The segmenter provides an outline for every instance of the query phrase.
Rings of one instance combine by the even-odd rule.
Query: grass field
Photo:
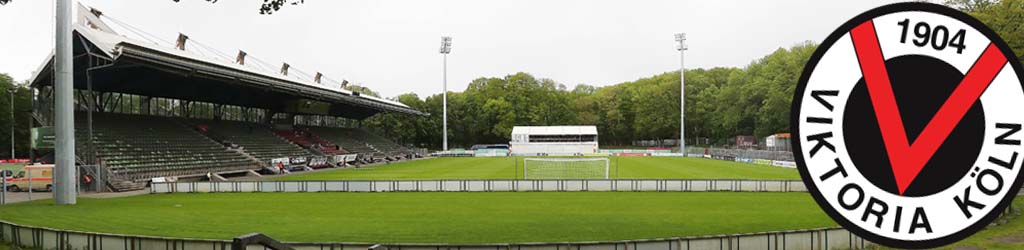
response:
[[[308,173],[300,173],[276,178],[276,180],[338,180],[343,179],[356,180],[441,179],[518,179],[523,178],[522,157],[467,157],[463,158],[438,158],[401,162],[356,169],[352,168]],[[755,179],[778,180],[800,180],[799,173],[794,169],[708,159],[665,157],[609,157],[610,163],[609,178],[630,179]]]
[[[1014,207],[1013,218],[999,225],[992,226],[962,241],[941,249],[962,250],[978,250],[982,249],[995,250],[1013,250],[1024,249],[1024,216],[1020,215],[1024,206],[1024,198],[1019,197],[1014,202],[1012,206]]]
[[[465,193],[425,193],[262,193],[149,195],[106,199],[80,199],[77,206],[53,206],[51,201],[37,201],[0,207],[0,218],[20,224],[99,232],[180,237],[226,239],[252,232],[262,232],[283,241],[313,241],[459,243],[619,240],[665,237],[739,233],[835,226],[806,193],[737,193],[727,192],[688,193],[680,192],[658,193],[581,192]]]

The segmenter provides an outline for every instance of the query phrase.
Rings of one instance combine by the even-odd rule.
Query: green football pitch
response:
[[[122,198],[96,199],[81,198],[77,206],[54,206],[51,199],[0,206],[0,219],[20,224],[85,231],[175,237],[225,239],[251,232],[262,232],[281,240],[290,241],[334,242],[471,243],[614,240],[755,232],[830,226],[835,225],[814,203],[807,193],[660,192],[588,192],[462,193],[255,193],[147,195]],[[998,225],[992,226],[963,241],[941,249],[1024,249],[1024,219],[1021,215],[1024,198],[1018,198],[1014,203],[1015,211]],[[0,250],[10,247],[0,243]]]
[[[523,179],[523,157],[466,157],[464,158],[435,158],[376,165],[360,168],[351,168],[294,174],[277,178],[275,180],[397,180],[422,179]],[[609,177],[619,179],[749,179],[772,180],[800,180],[799,173],[794,169],[710,159],[666,157],[606,157],[610,159]]]
[[[210,194],[156,194],[121,198],[93,199],[82,198],[76,206],[54,206],[50,200],[21,203],[0,207],[0,218],[19,224],[97,232],[196,238],[226,239],[253,232],[261,232],[282,241],[330,242],[476,243],[615,240],[740,233],[835,226],[806,193],[666,192],[410,192],[406,193],[232,193]]]

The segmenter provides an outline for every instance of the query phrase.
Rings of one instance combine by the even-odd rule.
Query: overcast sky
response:
[[[195,40],[231,55],[241,49],[262,60],[278,66],[283,60],[301,71],[312,73],[319,71],[334,79],[344,79],[370,87],[388,97],[410,92],[425,96],[441,92],[442,59],[438,51],[440,35],[453,35],[453,48],[448,60],[449,89],[462,92],[471,80],[480,77],[498,77],[517,72],[528,72],[539,78],[550,78],[571,88],[578,84],[605,86],[678,69],[680,61],[672,34],[679,32],[688,33],[687,68],[706,68],[724,66],[742,66],[777,49],[808,41],[819,42],[843,22],[862,12],[892,1],[829,1],[811,0],[789,1],[620,1],[586,0],[572,1],[550,0],[452,1],[426,0],[307,0],[304,5],[290,6],[272,15],[258,15],[259,1],[220,1],[214,5],[202,0],[182,0],[179,4],[169,0],[89,0],[80,2],[99,9],[107,15],[170,41],[180,32]],[[7,73],[19,81],[28,79],[53,48],[53,0],[16,0],[0,9],[0,72]]]

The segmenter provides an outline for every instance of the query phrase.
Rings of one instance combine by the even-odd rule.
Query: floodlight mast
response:
[[[443,88],[442,92],[443,100],[443,151],[448,151],[447,121],[447,56],[451,50],[451,45],[452,38],[449,36],[443,36],[441,39],[441,46],[439,51],[442,55],[443,59]]]
[[[688,48],[685,43],[686,39],[686,33],[677,33],[674,40],[678,42],[677,49],[680,53],[680,126],[679,149],[680,153],[686,155],[685,140],[685,77],[685,66],[684,53]]]
[[[10,130],[11,132],[12,130],[10,139],[11,145],[11,158],[12,160],[16,158],[15,155],[15,144],[14,140],[15,122],[14,116],[15,118],[14,111],[14,94],[16,93],[17,89],[18,88],[12,87],[8,89],[8,93],[10,94],[10,99],[11,123]]]
[[[55,6],[56,13],[55,23],[55,57],[54,61],[55,81],[55,139],[55,170],[53,182],[53,196],[57,205],[76,205],[76,177],[74,127],[73,92],[73,70],[72,55],[73,51],[71,18],[72,20],[71,0],[57,0]]]

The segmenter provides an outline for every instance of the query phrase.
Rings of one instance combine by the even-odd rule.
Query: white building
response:
[[[596,126],[515,126],[512,131],[510,145],[510,150],[513,155],[580,155],[598,152],[598,134]]]

